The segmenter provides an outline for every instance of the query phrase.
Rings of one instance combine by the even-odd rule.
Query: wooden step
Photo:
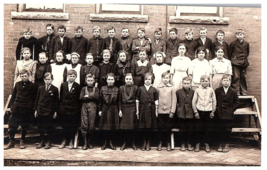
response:
[[[241,109],[237,109],[234,113],[234,115],[256,115],[257,117],[257,112],[256,111],[252,111],[251,108],[239,108]]]
[[[238,96],[239,99],[252,99],[253,101],[254,97],[255,96],[251,96],[248,95],[244,96]]]
[[[261,132],[261,129],[257,128],[232,128],[232,132]]]
[[[181,131],[177,128],[174,128],[170,130],[173,132],[177,132]]]

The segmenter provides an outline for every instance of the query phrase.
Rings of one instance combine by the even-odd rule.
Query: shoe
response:
[[[221,144],[220,143],[218,150],[216,151],[221,152],[223,152],[223,147],[222,149],[223,145]]]
[[[162,141],[160,141],[158,145],[157,150],[160,151],[162,150]]]
[[[205,143],[205,150],[208,154],[210,151],[209,144]]]
[[[14,141],[12,140],[10,140],[6,148],[4,149],[9,149],[14,148]]]
[[[73,139],[70,139],[69,145],[69,149],[74,149]]]
[[[190,145],[192,144],[188,144],[188,147],[187,147],[189,151],[193,151],[195,149]]]
[[[225,144],[225,146],[223,150],[224,153],[227,153],[229,150],[229,144]]]
[[[112,150],[116,150],[116,147],[113,146],[112,141],[111,139],[110,141],[110,146]]]
[[[195,149],[194,150],[195,152],[199,152],[200,150],[200,143],[197,143]]]
[[[169,141],[167,144],[167,151],[171,151],[172,149],[171,150],[171,145]]]
[[[88,147],[89,149],[93,149],[93,145],[89,142],[91,141],[89,139],[88,141],[87,144],[88,142]]]
[[[151,150],[150,141],[150,140],[147,141],[146,150],[149,151]]]
[[[107,141],[105,140],[104,144],[101,148],[101,150],[105,150],[106,148]]]
[[[44,143],[42,139],[41,141],[36,147],[36,149],[39,149],[43,147],[44,145]]]
[[[82,146],[82,150],[87,150],[87,134],[83,134],[84,145]]]
[[[20,143],[20,149],[25,149],[26,147],[23,140],[21,138]]]
[[[87,150],[87,144],[86,141],[82,147],[82,150]]]
[[[146,141],[144,139],[143,144],[141,148],[142,151],[145,151],[146,147]]]
[[[59,147],[59,149],[63,149],[66,145],[66,139],[64,139]]]
[[[185,143],[182,143],[181,145],[181,149],[179,150],[184,151],[186,150],[185,145]]]
[[[124,142],[120,149],[121,150],[123,151],[126,147],[126,141],[124,141]]]
[[[133,150],[137,150],[137,148],[135,144],[135,141],[132,141],[132,146]]]
[[[49,140],[46,144],[45,149],[50,149],[51,147],[51,142]]]

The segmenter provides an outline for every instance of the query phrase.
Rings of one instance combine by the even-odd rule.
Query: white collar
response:
[[[219,62],[225,62],[225,58],[222,58],[222,60],[220,60],[217,58],[216,57],[218,63]]]
[[[141,60],[138,60],[137,62],[138,66],[147,66],[148,62],[146,59],[142,64]]]
[[[153,85],[151,84],[148,86],[144,84],[145,87],[148,92],[149,88]]]

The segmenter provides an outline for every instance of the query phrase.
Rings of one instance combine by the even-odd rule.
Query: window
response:
[[[63,12],[63,6],[65,5],[61,4],[24,4],[23,7],[23,11],[31,11],[46,12]]]
[[[103,13],[111,13],[128,14],[141,14],[141,5],[117,5],[105,4],[101,4],[100,7],[100,11],[98,12]]]
[[[201,15],[206,16],[217,16],[219,15],[218,11],[219,13],[219,8],[217,7],[205,7],[189,6],[177,6],[176,9],[176,17],[177,15],[184,16],[197,16]]]

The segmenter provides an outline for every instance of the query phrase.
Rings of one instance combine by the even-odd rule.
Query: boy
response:
[[[216,39],[217,41],[212,44],[212,58],[214,59],[216,57],[215,52],[215,48],[218,46],[223,46],[225,50],[225,52],[224,57],[229,60],[229,48],[228,43],[224,41],[225,36],[225,32],[222,30],[218,30],[216,33]]]
[[[247,89],[246,70],[247,66],[249,65],[248,58],[250,50],[249,43],[244,40],[244,31],[241,29],[240,29],[236,32],[236,36],[237,40],[232,42],[230,45],[229,54],[233,69],[233,74],[232,87],[236,90],[238,95],[242,94],[243,95],[247,95]]]
[[[95,35],[90,39],[89,38],[87,51],[90,53],[92,53],[92,56],[94,56],[93,61],[94,59],[94,63],[97,67],[98,65],[98,64],[102,62],[103,58],[102,57],[102,52],[104,48],[104,42],[103,38],[100,37],[100,35],[101,31],[99,26],[94,26],[93,28],[93,32],[91,32]]]
[[[138,59],[139,61],[139,53],[141,50],[145,50],[145,51],[147,55],[150,51],[150,45],[149,40],[145,38],[145,29],[143,28],[138,28],[137,32],[138,36],[139,37],[133,40],[132,51],[133,56],[132,57],[131,65],[133,65]],[[147,60],[149,61],[148,57]]]
[[[66,32],[66,27],[64,25],[60,25],[57,30],[58,31],[58,35],[53,37],[51,42],[50,53],[49,58],[50,62],[56,62],[56,53],[60,50],[61,50],[66,54],[67,58],[69,58],[70,48],[69,49],[70,40],[69,38],[65,36]]]
[[[185,151],[186,150],[185,145],[186,142],[188,145],[187,149],[190,151],[192,151],[194,149],[191,145],[193,134],[192,134],[195,122],[194,121],[194,113],[192,107],[192,101],[194,93],[194,90],[191,89],[191,82],[192,82],[191,78],[187,77],[184,77],[182,81],[182,84],[183,88],[178,90],[176,93],[177,101],[177,108],[176,110],[181,132],[180,134],[181,144],[181,151]]]
[[[68,81],[61,84],[60,91],[60,109],[62,118],[62,122],[63,134],[64,138],[60,146],[59,145],[59,149],[63,149],[65,146],[68,139],[69,141],[69,149],[73,149],[74,147],[73,140],[77,129],[80,125],[80,109],[81,104],[79,100],[80,92],[80,86],[79,84],[75,82],[75,80],[77,76],[77,72],[74,70],[69,70],[68,73]]]
[[[178,31],[176,28],[171,28],[169,31],[170,38],[166,40],[166,54],[165,63],[169,65],[171,65],[171,61],[174,57],[178,56],[178,44],[182,43],[181,42],[181,41],[178,37],[177,39]]]
[[[42,148],[44,143],[44,138],[45,132],[46,130],[48,135],[47,139],[47,142],[45,148],[46,149],[50,149],[51,147],[51,137],[53,129],[53,119],[57,118],[58,102],[58,88],[52,85],[51,83],[53,80],[53,75],[47,71],[44,76],[44,79],[45,85],[43,85],[38,88],[38,91],[35,103],[35,112],[34,116],[39,119],[38,120],[38,127],[40,134],[41,142],[35,147],[38,149]]]
[[[98,84],[99,89],[104,86],[107,85],[106,76],[108,73],[112,73],[114,72],[113,69],[113,64],[111,61],[110,63],[111,53],[110,51],[106,49],[107,50],[103,50],[103,62],[99,64],[99,76],[100,78]]]
[[[207,50],[207,54],[208,54],[206,59],[208,60],[208,61],[212,59],[211,51],[212,49],[212,41],[211,39],[207,37],[207,29],[203,27],[201,28],[200,29],[200,37],[195,40],[198,43],[197,48],[201,46],[204,46]]]
[[[88,44],[88,40],[84,37],[83,36],[83,28],[80,26],[79,26],[74,29],[74,31],[75,37],[71,38],[70,41],[70,51],[71,53],[76,52],[80,55],[79,61],[78,63],[82,65],[86,65],[85,59],[87,51]]]
[[[162,34],[162,30],[161,28],[157,28],[156,30],[155,28],[154,35],[154,41],[151,42],[151,52],[150,61],[151,65],[155,64],[156,63],[155,59],[156,60],[153,56],[155,53],[159,51],[159,52],[163,52],[166,53],[166,44],[165,40],[162,40],[161,38]]]
[[[210,152],[209,144],[210,134],[213,128],[212,123],[213,123],[212,119],[214,118],[214,113],[216,109],[216,99],[215,94],[212,88],[207,86],[209,86],[209,80],[210,82],[209,76],[204,75],[200,77],[200,80],[201,86],[195,90],[194,96],[192,102],[193,112],[194,110],[196,121],[196,139],[196,145],[195,152],[199,152],[200,150],[200,142],[203,142],[205,145],[205,150],[206,152]]]
[[[54,26],[52,24],[48,24],[47,23],[46,28],[47,35],[42,37],[38,39],[39,43],[42,47],[42,51],[46,53],[46,56],[49,56],[49,53],[51,45],[51,41],[54,36]]]
[[[93,75],[89,73],[89,74],[86,75],[86,80],[87,86],[83,87],[80,94],[80,99],[83,103],[82,102],[81,119],[81,131],[83,135],[84,142],[84,146],[81,148],[84,150],[86,150],[88,146],[91,150],[93,148],[92,144],[90,144],[91,137],[95,128],[95,122],[97,110],[97,103],[99,99],[99,89],[96,87],[94,87],[95,80]]]
[[[126,51],[128,53],[127,56],[127,61],[130,62],[132,58],[132,53],[131,48],[132,50],[132,44],[133,38],[129,35],[129,31],[130,32],[128,28],[122,28],[121,32],[121,36],[120,41],[122,48],[122,50]]]
[[[115,28],[114,27],[110,27],[107,29],[108,37],[104,39],[104,49],[109,49],[109,50],[111,54],[110,58],[110,62],[114,64],[114,66],[117,62],[117,56],[118,52],[122,49],[120,42],[117,38],[114,37],[116,32]]]
[[[185,40],[182,41],[182,43],[183,43],[188,47],[187,52],[188,55],[186,56],[188,57],[192,60],[196,58],[195,56],[195,52],[197,48],[197,44],[198,45],[196,41],[194,40],[193,39],[193,30],[191,28],[187,28],[185,31]]]
[[[99,68],[92,63],[94,63],[94,59],[92,53],[87,53],[86,56],[86,63],[88,64],[81,67],[80,80],[81,84],[80,84],[82,87],[85,86],[85,76],[90,73],[95,76],[95,87],[99,86],[98,85],[99,75]]]
[[[21,55],[21,51],[24,47],[28,47],[32,53],[32,59],[37,61],[38,59],[38,55],[42,50],[42,48],[37,39],[33,36],[32,35],[32,30],[29,28],[25,28],[23,32],[23,37],[20,38],[18,44],[17,43],[16,54],[16,60],[20,60],[22,59]]]
[[[6,148],[4,149],[9,149],[14,147],[14,137],[18,127],[21,126],[22,128],[22,133],[20,143],[20,149],[25,149],[26,147],[24,143],[25,138],[27,131],[27,130],[31,123],[33,112],[35,110],[33,110],[36,92],[35,85],[31,82],[29,80],[29,72],[25,69],[24,69],[20,71],[20,76],[22,80],[16,83],[14,88],[10,102],[10,109],[11,115],[8,122],[9,142]]]
[[[237,108],[238,108],[239,102],[239,101],[236,90],[230,87],[231,77],[231,76],[224,74],[221,82],[223,86],[216,89],[215,91],[217,103],[216,110],[215,114],[218,119],[218,125],[220,137],[220,144],[218,150],[218,152],[228,152],[229,150],[229,139],[231,132],[232,127],[234,118],[234,113]],[[224,149],[223,147],[224,144]]]

